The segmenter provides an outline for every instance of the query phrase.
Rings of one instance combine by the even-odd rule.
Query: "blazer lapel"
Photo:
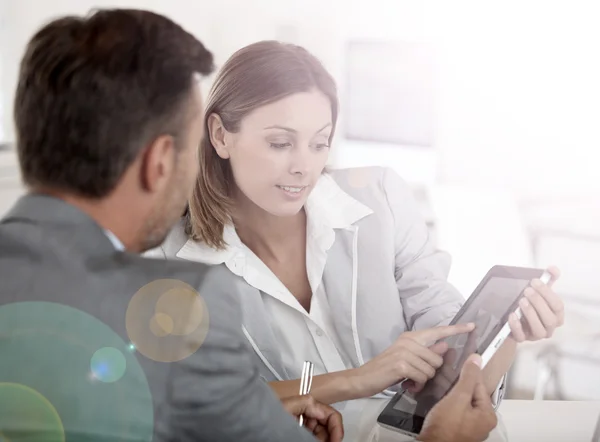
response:
[[[260,290],[254,287],[247,281],[244,269],[246,265],[244,255],[239,252],[240,241],[232,226],[226,226],[224,235],[229,247],[224,250],[215,250],[204,244],[188,239],[176,254],[177,258],[201,262],[212,265],[225,265],[237,277],[235,282],[243,315],[243,331],[254,351],[257,355],[273,374],[275,378],[284,380],[290,378],[282,362],[280,354],[277,350],[277,343],[271,327],[269,317],[265,309],[262,299],[263,294]]]
[[[262,299],[263,294],[257,289],[247,284],[243,278],[239,277],[236,281],[239,294],[239,298],[243,314],[243,330],[250,344],[257,355],[269,369],[278,380],[286,380],[291,379],[283,364],[280,352],[277,349],[277,343],[271,327],[269,317],[265,309]]]
[[[74,206],[60,199],[46,195],[30,193],[25,195],[19,199],[11,210],[0,221],[1,223],[6,224],[13,222],[27,222],[40,225],[51,225],[54,230],[56,237],[43,239],[50,241],[60,241],[62,248],[82,251],[89,257],[107,256],[118,252],[111,241],[100,226],[86,214]]]
[[[358,231],[357,226],[352,226],[342,229],[336,229],[336,238],[328,253],[328,260],[323,275],[322,283],[329,302],[333,308],[334,320],[334,325],[346,353],[352,357],[353,365],[357,367],[361,365],[362,356],[360,351],[358,337],[356,311],[356,271],[357,259],[354,246],[357,239]]]

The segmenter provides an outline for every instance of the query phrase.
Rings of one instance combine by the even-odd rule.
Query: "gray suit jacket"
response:
[[[39,195],[29,195],[22,198],[0,223],[0,410],[0,432],[11,440],[37,440],[47,442],[55,440],[78,441],[303,441],[314,440],[283,409],[268,385],[261,381],[250,350],[241,328],[241,312],[229,271],[222,266],[209,267],[195,263],[152,260],[116,250],[102,229],[81,211],[57,199]],[[206,338],[196,352],[178,362],[162,362],[150,359],[130,339],[132,321],[145,321],[154,305],[138,307],[133,312],[129,300],[145,285],[158,279],[177,279],[198,290],[206,305],[210,324]],[[172,335],[173,340],[149,337],[154,352],[168,351],[186,337]],[[144,323],[136,325],[150,333],[152,327]]]

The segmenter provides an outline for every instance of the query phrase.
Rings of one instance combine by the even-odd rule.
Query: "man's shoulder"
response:
[[[184,283],[197,290],[215,281],[224,281],[232,276],[223,266],[211,266],[196,262],[177,260],[154,259],[139,255],[115,250],[105,244],[106,240],[102,235],[84,238],[89,243],[84,247],[75,246],[62,236],[56,230],[40,229],[23,229],[26,235],[17,235],[15,229],[0,229],[0,278],[6,282],[0,289],[0,294],[7,290],[5,302],[14,302],[30,300],[42,300],[80,304],[97,304],[92,298],[99,297],[112,300],[110,304],[119,305],[145,286],[159,280],[172,280]],[[85,290],[88,296],[74,296],[71,292]]]
[[[227,281],[231,280],[234,275],[223,265],[209,265],[197,262],[182,260],[177,260],[155,259],[147,256],[123,253],[116,255],[114,261],[115,271],[121,272],[126,275],[134,281],[140,281],[150,283],[154,281],[167,279],[180,281],[192,287],[197,290],[207,286],[214,287],[219,285],[228,286]]]
[[[50,403],[71,407],[85,407],[86,413],[72,413],[72,419],[63,420],[65,434],[76,439],[96,440],[121,428],[133,428],[123,439],[150,440],[158,411],[168,410],[169,373],[174,362],[194,351],[205,337],[222,346],[219,333],[208,333],[208,326],[235,325],[241,315],[234,299],[234,292],[225,280],[230,274],[224,269],[186,261],[154,260],[112,249],[100,232],[72,239],[58,229],[30,228],[14,223],[11,227],[0,226],[0,331],[3,336],[3,353],[11,362],[0,367],[0,378],[41,391]],[[204,302],[198,302],[194,294],[199,294]],[[193,326],[200,317],[202,326]],[[82,240],[88,241],[78,248]],[[33,366],[35,370],[22,370]]]

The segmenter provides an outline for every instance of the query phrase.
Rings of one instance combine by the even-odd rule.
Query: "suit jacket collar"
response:
[[[115,248],[100,225],[85,213],[76,207],[58,198],[38,193],[31,193],[22,196],[0,222],[0,224],[25,223],[36,225],[41,229],[48,229],[53,237],[48,240],[59,241],[67,248],[79,250],[91,255],[103,255],[115,253]]]

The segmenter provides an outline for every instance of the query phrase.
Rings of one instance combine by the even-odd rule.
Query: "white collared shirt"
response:
[[[304,360],[314,362],[314,375],[353,368],[352,358],[343,351],[340,340],[332,319],[335,312],[329,302],[321,281],[327,260],[327,252],[335,240],[335,228],[348,227],[361,218],[370,214],[371,210],[342,191],[329,175],[323,175],[311,193],[305,206],[307,217],[306,265],[308,278],[312,292],[311,309],[307,312],[293,295],[275,275],[248,247],[243,244],[232,225],[225,226],[224,238],[229,246],[225,251],[205,251],[202,261],[216,264],[224,262],[233,272],[243,277],[249,284],[263,293],[262,298],[267,311],[283,362],[292,378],[300,378]],[[198,243],[190,243],[193,247],[198,248]]]
[[[312,293],[310,312],[307,313],[295,298],[289,303],[282,303],[278,295],[268,294],[262,298],[272,320],[271,325],[280,350],[283,362],[291,376],[297,378],[301,376],[302,367],[305,360],[313,362],[315,375],[344,370],[353,368],[351,356],[345,353],[332,319],[335,312],[330,303],[321,281],[327,258],[327,252],[335,240],[334,226],[327,214],[335,210],[342,218],[335,227],[349,226],[356,221],[356,212],[370,212],[367,207],[354,200],[357,211],[344,211],[344,204],[335,205],[336,199],[323,198],[323,186],[329,186],[328,178],[324,177],[309,197],[305,208],[308,222],[307,229],[306,262],[307,273]],[[275,278],[273,274],[269,275],[265,273],[264,278]],[[294,298],[287,289],[286,297]],[[345,214],[349,215],[344,219]]]
[[[114,233],[109,230],[105,229],[104,230],[105,234],[111,242],[117,251],[122,251],[126,250],[124,245]]]

